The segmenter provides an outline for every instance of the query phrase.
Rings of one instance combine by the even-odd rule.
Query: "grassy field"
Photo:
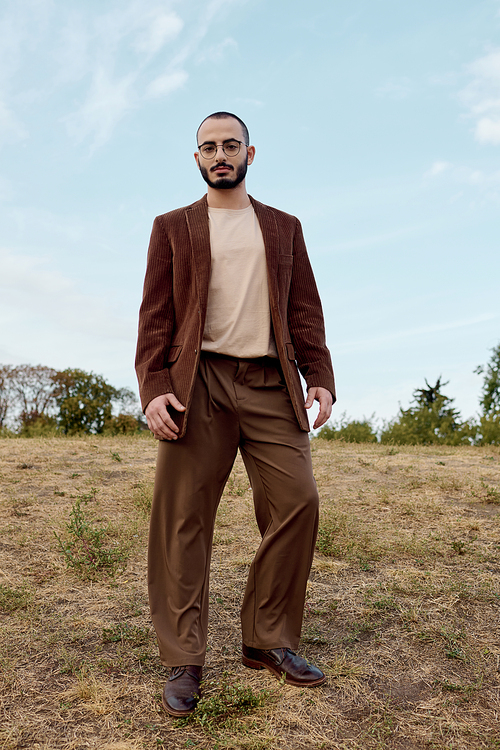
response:
[[[246,670],[240,663],[239,605],[249,565],[259,541],[248,482],[240,459],[236,464],[218,513],[212,568],[210,629],[203,702],[190,721],[169,719],[160,707],[165,671],[159,663],[148,610],[145,566],[148,510],[150,505],[156,446],[148,436],[126,438],[36,439],[0,439],[0,748],[134,750],[141,748],[189,748],[395,750],[500,748],[500,450],[496,448],[425,448],[354,445],[313,440],[312,449],[322,508],[316,558],[311,573],[300,651],[328,673],[327,685],[306,691],[282,685],[267,673]]]

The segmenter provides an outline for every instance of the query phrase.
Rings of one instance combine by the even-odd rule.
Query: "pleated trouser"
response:
[[[250,569],[241,609],[242,642],[256,648],[297,647],[300,638],[306,587],[314,551],[318,522],[318,493],[313,475],[308,434],[299,429],[281,371],[273,359],[241,360],[203,354],[197,376],[186,435],[177,441],[159,443],[148,552],[148,584],[151,613],[158,640],[161,660],[165,666],[204,665],[207,640],[210,564],[215,516],[221,496],[239,448],[250,480],[257,522],[262,538]]]

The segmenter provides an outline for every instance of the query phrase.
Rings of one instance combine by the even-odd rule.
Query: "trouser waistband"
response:
[[[249,358],[239,357],[202,350],[201,353],[201,357],[209,359],[215,359],[226,360],[236,362],[243,362],[252,364],[256,364],[260,366],[272,366],[280,368],[280,360],[276,357],[266,356],[254,358]]]

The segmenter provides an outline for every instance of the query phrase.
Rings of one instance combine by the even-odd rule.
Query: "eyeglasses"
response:
[[[200,146],[198,146],[201,156],[207,160],[214,159],[217,153],[219,146],[223,151],[227,157],[233,157],[238,155],[240,151],[241,145],[247,145],[242,142],[235,139],[225,140],[220,146],[212,142],[205,143]]]

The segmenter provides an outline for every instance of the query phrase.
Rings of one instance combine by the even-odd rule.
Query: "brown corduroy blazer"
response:
[[[136,364],[142,408],[157,396],[172,392],[186,408],[184,413],[172,411],[181,438],[185,433],[204,331],[211,266],[211,259],[207,196],[190,205],[157,217],[154,222],[150,241],[142,304],[140,309]],[[331,391],[335,401],[335,385],[330,355],[326,346],[322,308],[299,222],[295,217],[260,203],[250,196],[263,236],[266,254],[271,316],[278,355],[300,428],[305,431],[310,430],[297,366],[309,387],[321,386]]]

